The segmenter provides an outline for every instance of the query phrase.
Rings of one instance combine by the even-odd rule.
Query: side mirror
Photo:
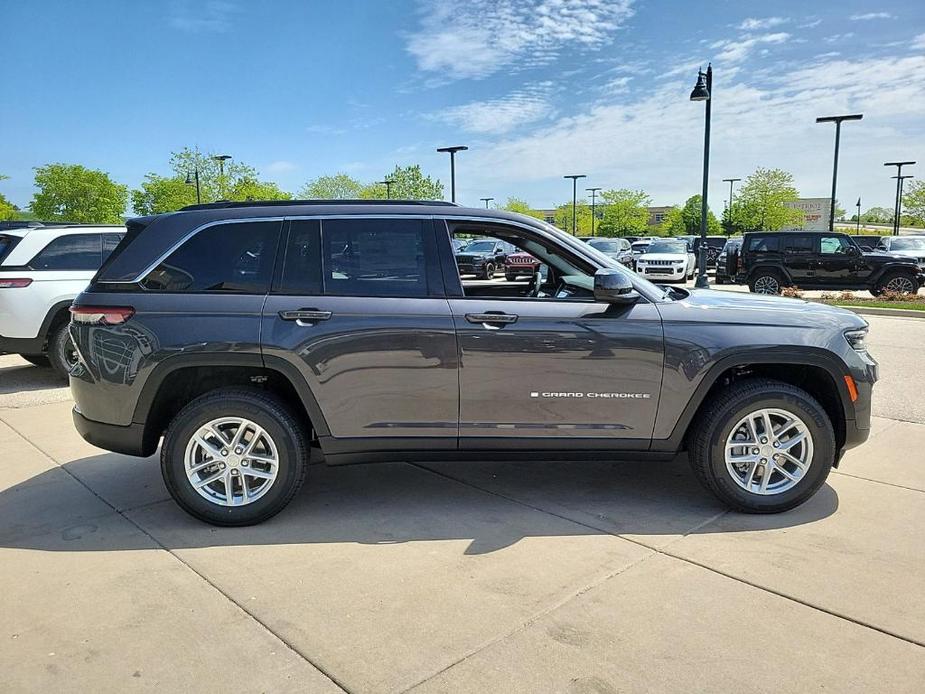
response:
[[[852,256],[859,256],[863,253],[862,252],[857,246],[849,246],[848,249],[848,254]]]
[[[614,269],[603,268],[596,271],[594,278],[594,296],[597,301],[615,304],[634,304],[641,296],[634,290],[631,280],[625,273]]]

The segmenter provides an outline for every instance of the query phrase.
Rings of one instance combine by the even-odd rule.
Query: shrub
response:
[[[792,298],[797,298],[799,299],[803,298],[803,293],[801,289],[797,287],[793,286],[783,287],[781,294],[782,296]]]

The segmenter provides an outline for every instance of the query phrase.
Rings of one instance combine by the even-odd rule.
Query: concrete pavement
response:
[[[925,682],[925,605],[919,597],[925,574],[925,469],[920,462],[925,433],[923,404],[925,321],[871,317],[873,354],[881,361],[883,378],[875,393],[875,429],[868,445],[850,452],[824,488],[802,508],[772,517],[728,513],[699,488],[683,458],[670,463],[533,463],[399,464],[313,468],[304,491],[281,516],[255,528],[219,529],[196,522],[177,509],[162,486],[157,458],[135,459],[98,450],[82,441],[70,425],[68,393],[14,357],[0,357],[0,628],[0,690],[113,691],[152,689],[203,691],[495,692],[740,691],[921,691]],[[12,393],[11,381],[36,387]]]

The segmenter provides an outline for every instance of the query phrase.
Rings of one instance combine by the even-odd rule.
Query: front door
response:
[[[443,291],[439,268],[434,263],[433,222],[427,218],[359,218],[291,220],[283,262],[263,312],[262,350],[268,366],[281,359],[296,368],[311,390],[330,432],[323,444],[328,453],[372,448],[421,445],[456,448],[458,401],[458,359],[453,320]]]
[[[829,236],[821,235],[819,239],[819,247],[816,259],[816,277],[818,284],[829,286],[833,288],[853,286],[859,282],[858,275],[858,266],[860,262],[860,254],[852,253],[853,244],[843,236],[835,235]]]

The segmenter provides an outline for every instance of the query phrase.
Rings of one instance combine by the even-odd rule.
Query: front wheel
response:
[[[807,501],[824,483],[835,459],[836,447],[833,426],[825,410],[808,392],[789,384],[767,379],[747,379],[739,382],[720,392],[694,424],[689,454],[691,466],[701,483],[727,505],[736,510],[749,513],[776,513],[791,509]]]
[[[877,296],[886,291],[908,294],[916,294],[918,289],[917,282],[908,274],[896,272],[884,273],[884,275],[870,291],[872,295]]]
[[[483,270],[482,279],[488,280],[494,278],[496,271],[496,266],[492,263],[486,263]]]
[[[518,276],[519,275],[508,273],[505,274],[505,279],[510,282],[515,281],[517,280]]]
[[[309,458],[308,437],[302,426],[289,409],[278,399],[261,391],[228,388],[216,390],[194,399],[177,414],[167,429],[161,451],[161,468],[165,483],[174,500],[188,513],[199,519],[216,525],[241,526],[259,523],[275,515],[287,505],[298,491],[305,479]]]

